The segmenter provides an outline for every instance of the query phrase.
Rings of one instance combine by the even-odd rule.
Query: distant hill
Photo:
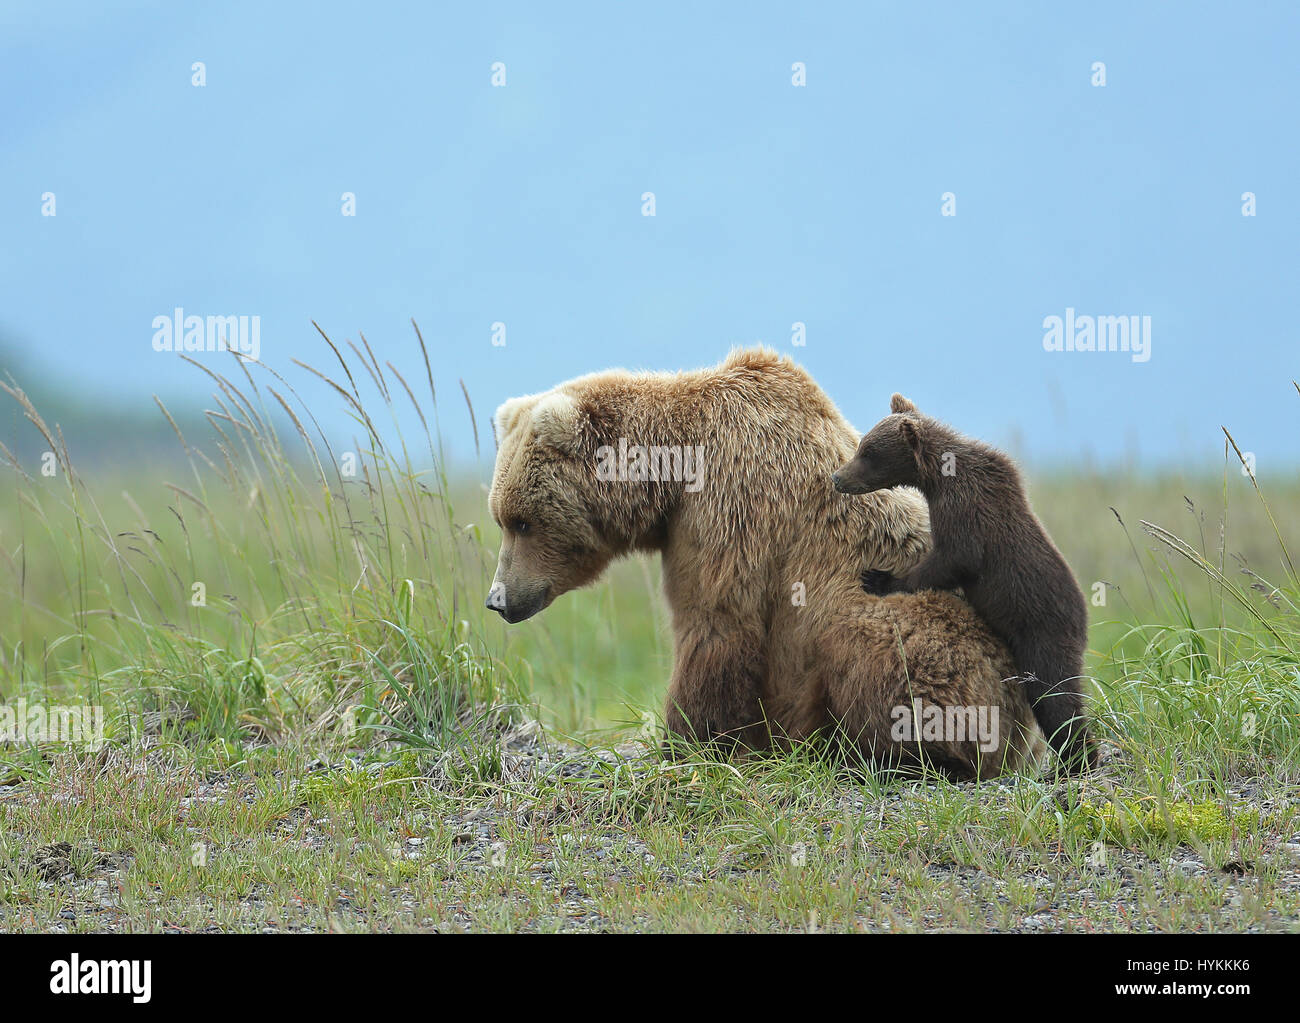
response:
[[[80,389],[68,391],[48,368],[38,367],[0,339],[0,381],[22,390],[50,429],[61,431],[74,464],[83,473],[105,468],[117,471],[143,465],[183,461],[184,452],[171,426],[153,401],[126,403]],[[28,419],[19,402],[0,389],[0,440],[29,472],[49,446],[37,428]],[[168,408],[189,441],[207,447],[212,431],[205,417],[196,409]]]

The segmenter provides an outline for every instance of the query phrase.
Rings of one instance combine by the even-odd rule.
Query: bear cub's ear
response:
[[[922,449],[924,442],[923,429],[921,423],[914,419],[904,418],[899,421],[899,430],[904,441],[912,452],[918,463],[921,464]]]
[[[896,414],[903,413],[914,413],[918,412],[916,405],[899,393],[894,393],[891,398],[890,405],[891,412]]]

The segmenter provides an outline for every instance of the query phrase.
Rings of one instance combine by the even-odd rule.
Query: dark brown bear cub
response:
[[[1081,679],[1087,624],[1086,601],[1067,563],[1029,507],[1015,464],[1000,452],[963,436],[921,412],[897,393],[891,399],[891,413],[862,438],[854,458],[832,475],[833,484],[842,493],[857,494],[908,484],[921,490],[929,502],[932,549],[906,576],[894,579],[882,574],[864,581],[881,593],[960,589],[979,615],[1007,643],[1039,724],[1068,771],[1097,766],[1097,752],[1083,715]]]

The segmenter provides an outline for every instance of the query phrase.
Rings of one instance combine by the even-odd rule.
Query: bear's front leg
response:
[[[730,750],[739,747],[755,750],[768,746],[768,730],[762,714],[760,697],[764,666],[760,649],[761,640],[750,628],[740,629],[719,624],[698,623],[678,638],[675,667],[666,703],[665,718],[670,741],[675,737]]]

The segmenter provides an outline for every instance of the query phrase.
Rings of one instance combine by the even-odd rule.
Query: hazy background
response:
[[[734,344],[763,341],[800,358],[860,428],[878,418],[895,388],[963,428],[1041,460],[1188,464],[1220,458],[1224,423],[1267,470],[1295,462],[1297,356],[1297,13],[1295,4],[1087,3],[1067,12],[1049,4],[336,4],[71,4],[8,0],[0,9],[0,369],[10,369],[95,460],[128,470],[141,461],[130,416],[156,421],[151,392],[176,409],[209,405],[210,382],[175,356],[152,351],[153,317],[172,313],[261,316],[262,359],[285,372],[294,357],[328,365],[311,318],[340,341],[361,331],[412,380],[422,374],[408,319],[415,316],[429,341],[449,448],[462,459],[474,450],[455,379],[463,376],[484,429],[497,402],[606,365],[671,369],[713,363]],[[1044,352],[1042,319],[1071,307],[1091,315],[1150,315],[1153,356]],[[322,417],[350,430],[337,399],[295,370],[292,377]],[[11,401],[0,396],[0,441],[25,431]],[[956,193],[957,217],[940,216],[943,192]],[[793,322],[807,324],[807,347],[791,347]],[[1257,194],[1258,216],[1240,215],[1244,191]],[[807,87],[791,86],[793,62],[806,63]],[[43,192],[56,193],[57,217],[41,216]],[[342,193],[356,193],[356,217],[341,216]],[[506,346],[491,345],[492,322],[507,324]],[[641,216],[644,191],[656,193],[657,216]],[[1091,85],[1093,61],[1106,63],[1106,86]],[[206,63],[206,87],[191,85],[194,61]],[[494,61],[506,64],[506,87],[491,86]]]

